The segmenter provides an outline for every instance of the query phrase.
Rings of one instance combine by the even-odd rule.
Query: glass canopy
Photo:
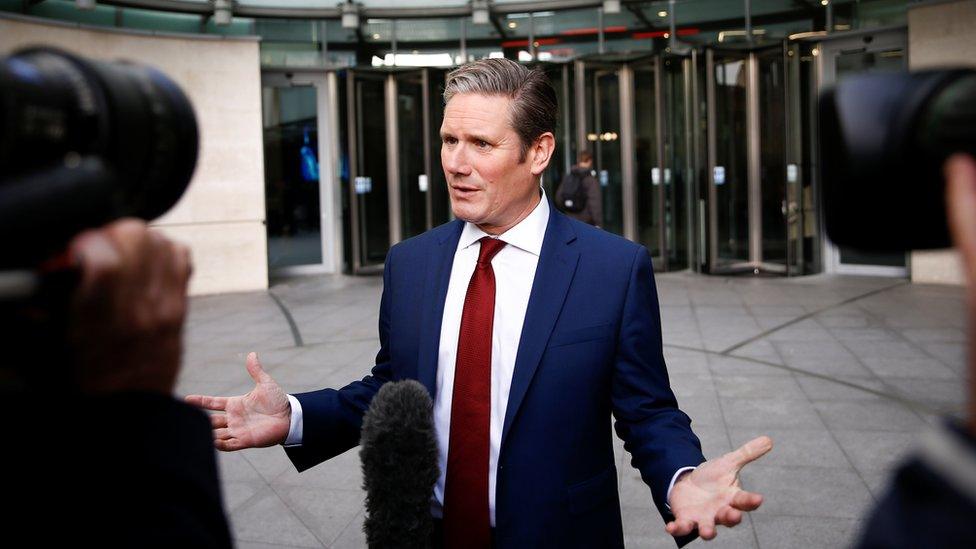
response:
[[[523,60],[566,60],[595,53],[612,52],[652,52],[670,46],[672,24],[678,41],[694,44],[732,43],[746,41],[745,11],[748,4],[754,41],[775,41],[795,33],[829,29],[839,31],[905,23],[907,0],[811,0],[675,0],[634,1],[621,0],[619,13],[606,13],[600,0],[490,0],[488,23],[474,23],[471,3],[465,0],[358,0],[358,21],[349,27],[342,24],[339,0],[233,0],[230,23],[216,24],[213,0],[97,0],[92,9],[81,9],[75,0],[0,0],[0,11],[91,25],[128,28],[154,32],[260,36],[264,66],[299,67],[412,64],[411,59],[422,64],[443,65],[481,57],[506,56]]]

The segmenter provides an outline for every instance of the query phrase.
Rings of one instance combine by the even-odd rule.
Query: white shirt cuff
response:
[[[291,410],[289,431],[283,446],[301,446],[303,438],[303,421],[302,408],[298,399],[288,393],[287,397],[289,401]]]
[[[674,474],[669,485],[667,492],[666,508],[670,511],[670,496],[674,485],[680,476],[687,472],[694,470],[696,467],[689,466],[681,468]]]

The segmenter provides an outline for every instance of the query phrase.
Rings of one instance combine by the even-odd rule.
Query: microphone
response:
[[[385,383],[373,399],[363,419],[360,454],[364,479],[366,518],[363,526],[369,548],[429,548],[433,527],[430,511],[433,488],[439,475],[438,450],[432,416],[433,402],[426,388],[414,379]]]

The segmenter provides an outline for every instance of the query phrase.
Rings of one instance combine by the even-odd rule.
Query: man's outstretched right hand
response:
[[[288,435],[290,424],[291,407],[287,396],[277,383],[264,371],[254,352],[248,354],[246,361],[246,369],[257,385],[246,395],[230,397],[221,397],[198,395],[190,395],[185,398],[186,402],[206,410],[225,412],[211,415],[215,448],[224,451],[234,451],[247,448],[264,447],[284,443]]]

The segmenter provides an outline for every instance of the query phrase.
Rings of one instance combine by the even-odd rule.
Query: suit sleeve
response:
[[[650,256],[647,250],[641,246],[637,252],[633,262],[627,295],[622,314],[611,396],[615,419],[615,428],[632,457],[632,465],[640,471],[643,480],[651,489],[655,504],[664,519],[671,520],[671,514],[666,506],[667,490],[674,473],[681,467],[698,465],[704,461],[699,440],[691,429],[689,417],[677,407],[676,399],[671,389],[663,354],[659,307]]]
[[[383,285],[378,326],[380,346],[371,374],[340,389],[324,389],[312,392],[295,394],[301,405],[303,414],[303,437],[301,446],[286,447],[285,451],[297,469],[303,471],[344,452],[358,445],[363,416],[381,386],[392,379],[389,348],[390,314],[392,294],[391,273],[396,247],[388,253],[383,276]]]

